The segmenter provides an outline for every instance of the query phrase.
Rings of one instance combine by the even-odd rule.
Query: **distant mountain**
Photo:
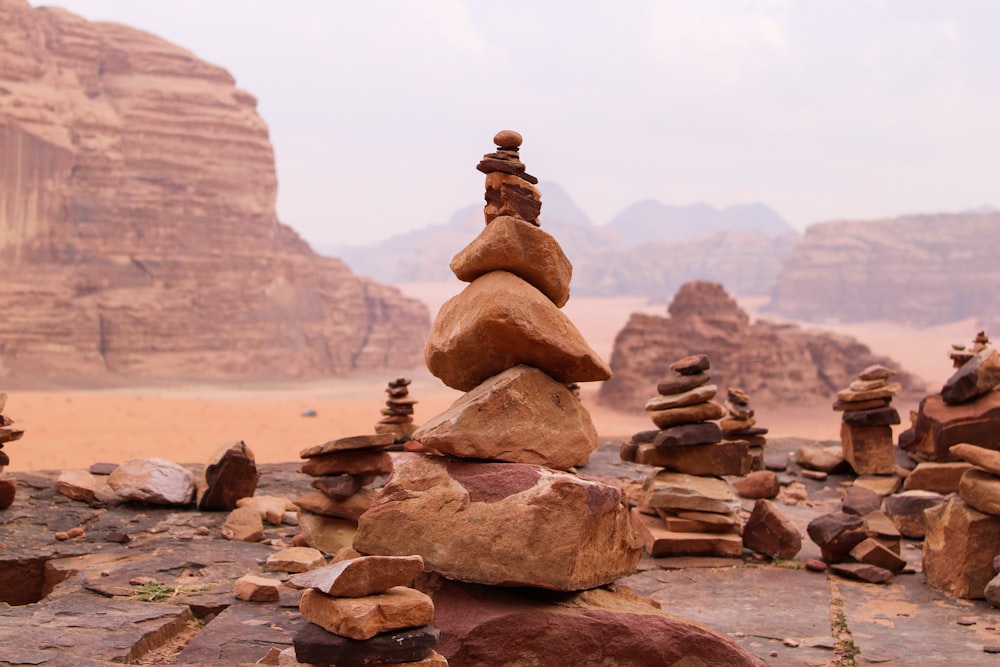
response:
[[[636,244],[652,241],[680,241],[698,238],[717,231],[756,232],[771,236],[779,236],[799,233],[776,212],[764,204],[756,203],[735,206],[719,209],[703,203],[699,203],[686,206],[669,206],[654,200],[644,200],[628,207],[611,220],[607,227],[618,232],[631,243]]]

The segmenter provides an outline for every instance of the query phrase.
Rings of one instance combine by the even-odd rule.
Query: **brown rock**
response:
[[[864,401],[845,402],[838,399],[832,406],[834,411],[839,411],[843,412],[850,411],[858,411],[881,408],[889,405],[892,400],[883,398]]]
[[[852,381],[848,388],[854,391],[867,391],[872,389],[876,389],[884,387],[888,385],[888,381],[884,379],[868,380],[859,380]]]
[[[227,539],[248,542],[258,542],[264,538],[263,522],[259,514],[255,509],[248,507],[241,507],[230,512],[221,529],[222,535]]]
[[[300,608],[303,618],[335,634],[357,640],[366,640],[384,632],[427,625],[434,621],[434,605],[429,596],[411,588],[396,586],[383,593],[356,598],[333,597],[313,589],[307,589],[301,597]]]
[[[675,447],[658,447],[647,444],[624,443],[620,450],[620,457],[626,461],[665,468],[672,471],[694,475],[745,475],[750,472],[751,458],[746,443],[741,441],[731,441],[723,443]]]
[[[896,409],[886,405],[870,409],[849,409],[844,411],[842,419],[844,423],[853,426],[869,427],[888,426],[900,424],[900,418]]]
[[[394,443],[394,439],[386,434],[365,434],[360,435],[341,437],[325,443],[304,449],[300,453],[300,458],[312,458],[336,452],[375,449],[382,449]]]
[[[864,516],[880,509],[882,504],[882,496],[869,488],[852,486],[845,489],[845,496],[841,508],[844,513],[859,516]]]
[[[756,552],[772,558],[791,559],[801,550],[802,537],[797,528],[779,511],[775,505],[767,500],[758,500],[744,528],[743,535],[743,545]]]
[[[122,499],[166,505],[186,505],[192,501],[195,491],[195,483],[193,474],[185,468],[175,463],[159,458],[154,457],[125,460],[108,476],[108,483]]]
[[[949,405],[959,405],[975,399],[993,390],[1000,382],[1000,352],[995,348],[987,347],[976,354],[966,363],[961,366],[946,382],[941,390],[942,400]]]
[[[674,448],[698,445],[715,444],[722,441],[722,433],[718,425],[712,422],[700,422],[698,423],[676,425],[661,430],[652,443],[655,447],[664,448]]]
[[[946,502],[946,498],[940,494],[928,491],[905,491],[885,498],[885,512],[903,536],[913,539],[924,539],[926,532],[926,522],[924,510],[942,505]]]
[[[523,139],[521,134],[513,130],[502,130],[494,136],[493,141],[498,147],[512,149],[518,148],[521,144]]]
[[[923,567],[928,586],[957,598],[983,598],[986,585],[994,576],[992,561],[994,556],[1000,552],[1000,518],[982,513],[970,507],[961,499],[953,497],[943,505],[926,510],[927,530],[923,547]]]
[[[7,509],[13,504],[16,494],[17,480],[12,477],[2,477],[0,480],[0,510]]]
[[[739,506],[728,482],[723,479],[671,472],[654,472],[645,480],[639,505],[643,508],[673,510],[690,510],[702,512],[715,512],[721,514],[729,514]]]
[[[645,405],[645,410],[650,411],[663,411],[672,408],[676,408],[686,406],[692,406],[711,401],[715,396],[718,390],[717,385],[711,384],[699,386],[682,393],[669,396],[659,395],[648,400]]]
[[[973,465],[983,469],[995,475],[1000,475],[1000,452],[970,444],[962,443],[951,446],[949,450],[952,455]]]
[[[861,563],[877,566],[895,573],[899,573],[907,566],[907,562],[891,550],[872,538],[868,538],[856,545],[850,552],[851,557]]]
[[[731,533],[677,532],[669,530],[659,518],[646,515],[633,509],[633,521],[641,535],[647,552],[653,557],[676,556],[713,556],[738,558],[742,555],[743,543],[740,535]]]
[[[842,446],[831,446],[821,447],[809,445],[804,445],[797,450],[795,454],[796,462],[804,468],[830,473],[834,471],[844,463],[844,454]]]
[[[251,575],[245,575],[236,580],[233,587],[234,595],[240,600],[259,602],[270,602],[277,601],[280,596],[281,580]]]
[[[710,376],[702,371],[697,373],[685,375],[677,375],[662,381],[657,386],[657,390],[658,394],[666,396],[682,393],[699,386],[706,384],[710,381]]]
[[[329,497],[336,500],[341,500],[349,497],[355,493],[364,486],[374,481],[375,476],[339,474],[321,477],[314,480],[310,486],[320,491]]]
[[[708,370],[710,367],[710,362],[708,356],[703,354],[698,354],[685,357],[669,365],[669,369],[681,375],[696,375]]]
[[[973,465],[963,462],[947,463],[925,462],[917,465],[907,477],[903,485],[905,490],[923,490],[946,494],[958,492],[960,481],[964,473],[972,469]]]
[[[338,518],[319,515],[301,509],[298,513],[299,528],[305,543],[311,547],[327,553],[335,553],[344,548],[352,546],[357,529],[357,522]]]
[[[357,493],[345,499],[335,500],[320,492],[313,492],[297,498],[293,501],[298,507],[314,514],[345,519],[356,522],[359,518],[369,507],[375,494],[373,489],[362,489]]]
[[[961,478],[958,491],[962,500],[971,507],[983,513],[995,516],[1000,515],[1000,478],[990,473],[973,468],[964,473]]]
[[[828,513],[812,519],[807,526],[807,532],[810,538],[820,547],[824,560],[831,563],[838,563],[847,560],[852,549],[867,537],[863,521],[860,517],[839,513]]]
[[[486,174],[485,195],[486,204],[483,208],[487,225],[500,217],[510,216],[536,225],[541,207],[541,193],[536,187],[520,176],[497,171]]]
[[[242,498],[237,501],[237,507],[241,508],[246,507],[251,508],[260,514],[261,519],[272,525],[281,525],[285,512],[289,510],[290,501],[282,497],[262,495],[252,497]],[[295,505],[291,504],[291,509],[294,509]]]
[[[361,597],[384,592],[396,586],[409,586],[424,570],[423,560],[418,556],[359,556],[345,560],[340,560],[330,565],[292,576],[285,585],[298,589],[313,588],[333,597]]]
[[[972,444],[989,449],[1000,450],[1000,392],[990,392],[962,405],[946,405],[940,395],[930,395],[921,400],[916,419],[911,428],[899,436],[899,445],[918,460],[941,461],[955,460],[949,449],[953,445],[963,443]]]
[[[892,571],[878,566],[864,563],[836,563],[830,565],[830,571],[842,576],[875,584],[883,584],[888,582],[892,579],[893,575]]]
[[[305,667],[316,665],[334,665],[346,667],[365,667],[371,665],[404,665],[424,659],[432,654],[440,634],[437,628],[426,626],[387,632],[366,640],[356,640],[334,634],[313,623],[302,623],[293,636],[294,657]]]
[[[901,393],[902,389],[902,385],[898,383],[892,383],[883,387],[862,391],[856,391],[849,389],[840,390],[837,394],[838,400],[847,403],[863,402],[878,399],[889,399]]]
[[[430,449],[453,456],[543,465],[563,470],[586,463],[590,454],[598,446],[598,435],[588,412],[565,386],[538,369],[523,365],[518,365],[488,379],[458,399],[444,412],[428,421],[415,431],[414,438]]]
[[[313,476],[320,476],[338,474],[367,475],[381,475],[391,473],[393,468],[391,456],[386,451],[366,450],[346,450],[308,458],[300,469],[302,473]]]
[[[91,473],[83,470],[64,470],[60,474],[56,484],[56,491],[70,499],[88,503],[94,502],[96,495],[97,481]]]
[[[873,474],[892,474],[895,470],[895,447],[893,442],[891,426],[855,426],[843,421],[840,430],[841,441],[844,452],[844,458],[856,473],[864,475]]]
[[[503,216],[496,218],[481,231],[478,237],[456,255],[449,266],[459,280],[470,282],[489,272],[500,270],[516,275],[540,291],[560,309],[569,300],[572,266],[554,237],[534,225],[514,217]]]
[[[323,567],[327,564],[324,556],[319,550],[309,547],[289,547],[275,553],[268,557],[265,564],[268,569],[282,572],[301,573]]]
[[[805,568],[810,571],[819,572],[823,572],[827,571],[829,566],[823,561],[818,559],[808,559],[805,563]]]
[[[425,356],[429,370],[449,387],[468,392],[488,378],[521,363],[538,368],[560,382],[567,383],[607,380],[611,370],[587,344],[572,323],[543,294],[521,279],[508,272],[495,271],[478,278],[441,307],[426,343]]]
[[[861,475],[855,478],[853,485],[857,487],[872,490],[881,496],[885,497],[897,492],[901,486],[901,478],[894,473],[889,475]]]
[[[780,490],[780,484],[777,475],[772,471],[762,470],[749,473],[746,477],[732,481],[732,485],[737,494],[744,498],[753,499],[771,499],[777,497]]]
[[[887,380],[895,374],[896,372],[880,364],[874,364],[865,368],[859,373],[858,378],[863,381]]]
[[[716,420],[724,416],[725,412],[722,406],[711,400],[683,406],[652,410],[649,415],[656,426],[662,430],[674,425],[693,423],[708,420]]]
[[[632,571],[639,558],[622,490],[539,467],[523,464],[455,462],[415,455],[402,455],[393,474],[360,521],[354,547],[361,553],[383,555],[421,555],[427,568],[453,579],[497,585],[517,585],[568,591],[602,585]]]
[[[197,506],[199,510],[231,510],[237,507],[237,501],[242,498],[250,497],[254,495],[259,478],[253,453],[243,441],[238,440],[225,443],[214,452],[207,463],[197,491]]]

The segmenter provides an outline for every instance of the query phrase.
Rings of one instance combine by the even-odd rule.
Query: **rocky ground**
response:
[[[298,533],[296,526],[270,526],[261,544],[223,540],[220,528],[227,514],[131,504],[95,508],[55,493],[55,472],[42,471],[31,474],[19,473],[18,499],[0,515],[0,596],[11,604],[0,604],[0,665],[98,665],[111,663],[215,665],[256,664],[272,648],[285,649],[301,619],[297,608],[298,593],[289,589],[278,603],[243,602],[232,595],[233,580],[248,573],[265,574],[264,560]],[[921,572],[919,543],[904,539],[903,554],[912,567],[886,585],[866,584],[804,569],[804,560],[819,557],[819,548],[806,538],[802,552],[792,561],[761,561],[746,553],[743,559],[703,558],[643,559],[635,573],[617,582],[657,601],[665,611],[708,625],[772,665],[1000,665],[1000,612],[980,601],[952,600],[925,585]],[[793,465],[783,477],[806,484],[809,501],[779,507],[803,532],[811,517],[838,509],[846,476],[831,475],[825,482],[797,476]],[[262,465],[258,494],[296,497],[309,491],[310,478],[296,472],[299,463]],[[618,460],[616,442],[605,442],[580,474],[608,479],[640,479],[647,469]],[[782,458],[804,443],[797,439],[779,439],[768,446],[769,457]],[[57,540],[57,532],[78,536]]]

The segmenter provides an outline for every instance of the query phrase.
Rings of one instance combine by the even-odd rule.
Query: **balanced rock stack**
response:
[[[358,557],[295,575],[286,581],[286,586],[304,590],[300,602],[300,610],[305,623],[293,636],[294,661],[299,665],[418,665],[422,667],[447,666],[447,660],[434,651],[440,633],[431,624],[434,618],[434,606],[430,596],[409,587],[424,568],[420,557]]]
[[[623,491],[565,472],[586,462],[599,440],[589,414],[566,384],[608,379],[610,370],[560,309],[568,300],[572,267],[556,240],[538,227],[539,196],[517,155],[522,138],[516,132],[502,131],[494,139],[499,151],[486,155],[478,168],[486,174],[486,228],[451,261],[451,270],[469,286],[442,306],[426,343],[425,354],[429,371],[450,387],[466,392],[444,412],[417,428],[412,438],[443,457],[407,452],[396,459],[393,474],[360,521],[353,548],[364,554],[422,556],[428,569],[452,580],[484,584],[576,591],[604,585],[633,570],[639,559]]]
[[[859,475],[890,475],[895,473],[895,449],[891,426],[901,423],[898,413],[890,404],[893,397],[903,389],[899,383],[888,383],[895,371],[880,365],[873,365],[864,369],[847,389],[838,392],[838,399],[833,406],[834,410],[843,412],[841,431],[841,442],[845,459]]]
[[[375,433],[380,434],[392,434],[397,442],[403,442],[411,437],[416,427],[413,422],[414,406],[417,401],[409,396],[409,386],[412,382],[409,378],[400,377],[388,383],[386,391],[388,398],[384,407],[381,411],[382,416],[375,425]]]
[[[6,443],[18,440],[23,436],[24,430],[13,426],[14,421],[5,415],[0,414],[0,472],[1,474],[10,461],[9,457],[3,448]],[[8,476],[0,478],[0,510],[8,508],[13,503],[16,493],[16,479]],[[7,397],[6,393],[0,393],[0,413],[5,409]]]
[[[726,475],[742,476],[750,472],[752,457],[746,440],[723,441],[722,429],[713,421],[727,414],[723,406],[712,400],[717,392],[717,386],[709,383],[709,358],[705,355],[693,355],[679,360],[669,367],[677,374],[658,385],[658,395],[648,401],[645,407],[658,429],[637,433],[619,449],[622,460],[660,467],[646,479],[634,518],[643,536],[647,551],[653,556],[708,555],[740,557],[743,547],[740,535],[739,505],[729,483],[717,476]]]
[[[720,422],[723,441],[746,441],[751,458],[751,471],[763,470],[764,465],[764,448],[768,429],[756,426],[755,410],[751,407],[748,394],[739,388],[729,387],[727,394],[727,399],[724,406],[727,413]]]
[[[952,359],[954,368],[958,369],[962,367],[976,355],[984,349],[991,343],[985,331],[979,331],[975,337],[971,347],[967,347],[962,344],[953,344],[948,356]]]
[[[316,491],[293,500],[298,509],[299,525],[304,541],[310,546],[328,553],[335,553],[342,548],[351,546],[360,516],[366,511],[375,495],[375,487],[393,470],[393,460],[386,449],[394,444],[395,438],[391,433],[344,437],[302,450],[299,455],[306,460],[299,472],[315,477],[312,486]]]

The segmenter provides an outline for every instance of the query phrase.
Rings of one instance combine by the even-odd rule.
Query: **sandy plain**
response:
[[[305,383],[224,385],[136,386],[130,388],[60,391],[9,391],[5,413],[26,431],[22,440],[4,446],[12,461],[7,471],[84,468],[97,461],[116,462],[135,457],[156,456],[179,462],[203,462],[217,446],[237,438],[249,444],[259,462],[297,461],[300,449],[342,436],[372,432],[385,398],[385,383],[398,376],[412,377],[411,395],[418,400],[415,417],[418,422],[444,411],[459,395],[421,368],[410,368]],[[950,343],[969,343],[976,332],[974,321],[967,320],[921,330],[892,323],[805,325],[852,335],[926,381],[928,390],[936,390],[952,371],[947,355]],[[594,349],[610,360],[614,338],[633,312],[665,314],[667,306],[638,297],[608,298],[572,298],[564,309]],[[768,427],[772,437],[791,436],[836,440],[839,436],[839,416],[826,404],[808,408],[756,405],[759,425]],[[616,412],[596,403],[597,386],[584,384],[580,393],[602,437],[615,438],[653,427],[639,405],[633,413]],[[426,302],[432,314],[463,285],[457,282],[401,285],[403,292]],[[763,300],[753,300],[741,304],[755,319]],[[906,425],[908,412],[916,404],[896,403]],[[302,416],[307,411],[315,411],[315,416]]]

